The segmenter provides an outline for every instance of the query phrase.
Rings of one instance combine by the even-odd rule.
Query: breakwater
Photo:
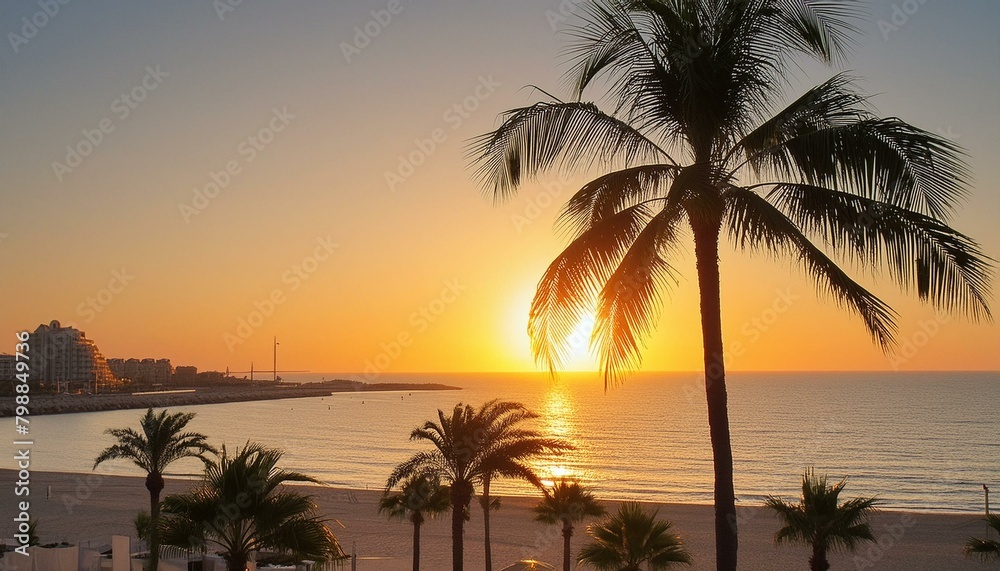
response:
[[[184,389],[180,392],[115,393],[94,395],[80,394],[44,394],[30,395],[29,411],[31,416],[131,409],[159,408],[196,405],[327,396],[335,392],[461,390],[457,387],[439,384],[379,383],[374,384],[345,380],[301,385],[279,385],[244,387],[207,387]],[[2,397],[0,401],[0,418],[13,416],[16,408],[15,397]]]

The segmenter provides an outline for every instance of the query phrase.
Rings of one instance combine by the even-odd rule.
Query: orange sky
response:
[[[506,4],[408,5],[349,61],[344,51],[384,1],[345,6],[308,2],[294,11],[249,2],[221,19],[206,6],[69,6],[30,42],[2,53],[0,168],[4,174],[0,220],[0,331],[9,332],[12,351],[15,331],[55,319],[76,324],[110,357],[157,357],[209,369],[271,367],[271,337],[279,338],[279,368],[331,372],[482,371],[533,370],[525,329],[533,285],[562,245],[551,222],[578,180],[528,186],[510,203],[496,208],[481,196],[464,164],[463,142],[496,126],[497,113],[534,100],[527,83],[559,91],[561,35],[553,33],[545,12],[559,5],[522,1]],[[907,25],[885,36],[876,23],[891,13],[891,1],[875,2],[852,66],[881,112],[954,137],[968,149],[976,181],[973,195],[954,224],[983,243],[988,254],[1000,256],[998,169],[1000,123],[999,8],[989,1],[963,12],[928,2]],[[893,285],[865,279],[900,312],[900,358],[886,357],[869,341],[860,322],[817,296],[795,267],[727,251],[723,256],[724,333],[733,370],[833,370],[1000,369],[1000,327],[942,316],[895,291]],[[695,278],[690,252],[677,263],[685,279],[668,302],[646,360],[646,370],[696,370],[702,361]],[[78,167],[58,173],[51,166],[103,125],[108,131]],[[791,81],[798,86],[826,79],[833,71],[811,69]],[[267,314],[254,328],[239,328],[259,306]],[[5,4],[2,21],[19,21],[24,14]],[[594,365],[581,348],[575,369]],[[122,94],[143,94],[132,107]],[[401,157],[416,157],[412,173]]]

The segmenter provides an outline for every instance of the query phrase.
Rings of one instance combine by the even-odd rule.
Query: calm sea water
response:
[[[358,488],[380,488],[394,465],[422,446],[407,439],[412,428],[461,402],[476,404],[498,397],[522,402],[541,415],[537,426],[546,433],[569,439],[578,449],[561,457],[540,460],[536,465],[543,477],[573,476],[594,487],[600,497],[695,503],[711,503],[712,467],[703,384],[695,374],[645,373],[606,393],[595,375],[568,374],[553,382],[541,374],[485,374],[383,375],[378,381],[441,382],[462,387],[462,391],[423,392],[343,393],[321,398],[183,407],[198,414],[191,427],[230,447],[252,440],[285,449],[285,468],[302,471],[334,485]],[[1000,373],[737,373],[730,376],[730,410],[738,497],[741,505],[756,505],[765,493],[795,498],[802,468],[811,466],[835,479],[850,475],[849,494],[881,496],[888,508],[961,512],[982,511],[984,483],[1000,488]],[[96,453],[112,442],[103,429],[136,425],[140,410],[36,417],[32,422],[33,469],[89,473]],[[495,487],[499,494],[533,494],[527,485],[500,481]],[[130,475],[140,473],[125,463],[103,464],[99,472]],[[199,468],[197,461],[175,464],[174,473],[195,474]],[[13,435],[13,419],[0,419],[0,432]],[[295,379],[305,381],[338,376],[317,374]],[[11,455],[6,455],[1,466],[12,469]]]

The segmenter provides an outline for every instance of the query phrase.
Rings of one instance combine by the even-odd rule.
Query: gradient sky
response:
[[[70,2],[45,19],[35,1],[0,4],[0,173],[0,297],[0,329],[14,348],[13,332],[55,319],[78,326],[110,357],[157,357],[206,369],[270,368],[272,335],[280,340],[279,368],[355,372],[371,363],[388,372],[533,370],[525,328],[533,286],[563,243],[551,228],[559,205],[582,179],[527,186],[511,203],[496,208],[481,196],[464,164],[463,141],[496,127],[499,112],[536,100],[528,83],[562,93],[560,53],[567,39],[550,24],[557,0],[411,2],[406,0],[383,26],[373,19],[390,1],[269,3],[247,0],[220,16],[211,2]],[[968,150],[975,178],[973,195],[954,223],[1000,258],[1000,160],[1000,4],[992,0],[873,1],[850,68],[882,112],[954,138]],[[790,263],[753,259],[723,252],[724,331],[732,370],[1000,369],[1000,327],[941,316],[882,282],[872,286],[901,313],[902,359],[892,360],[872,345],[860,322],[822,298]],[[645,358],[647,370],[696,370],[701,354],[693,253],[677,263],[686,278],[670,299]],[[107,132],[79,166],[57,176],[52,164],[103,125]],[[246,340],[226,343],[244,319],[277,289],[280,302]],[[238,170],[225,188],[186,219],[181,208],[228,166]],[[403,181],[389,185],[385,176],[413,151],[428,155]],[[789,81],[794,89],[824,80],[835,71],[811,66]],[[20,40],[26,18],[46,23]],[[378,34],[367,45],[354,29],[367,27]],[[583,349],[573,367],[591,364]],[[902,6],[919,8],[902,23]],[[897,30],[878,23],[892,21],[895,2]],[[134,89],[143,102],[122,100]],[[398,356],[390,345],[403,337]]]

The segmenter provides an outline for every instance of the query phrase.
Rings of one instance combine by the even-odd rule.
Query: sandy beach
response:
[[[31,516],[40,521],[39,532],[43,543],[63,541],[96,545],[109,542],[111,534],[134,534],[132,520],[137,510],[148,507],[148,496],[141,478],[98,475],[32,472],[31,491]],[[883,511],[873,521],[880,545],[867,547],[856,555],[836,554],[831,558],[832,569],[868,569],[892,571],[933,570],[980,570],[992,568],[964,557],[960,549],[969,535],[983,535],[985,527],[978,515],[929,514]],[[361,571],[402,571],[410,568],[411,526],[407,523],[389,521],[377,513],[378,490],[349,490],[315,486],[310,490],[346,550],[356,547]],[[529,510],[537,500],[523,497],[506,497],[492,519],[494,563],[496,570],[520,558],[535,558],[558,565],[561,560],[562,541],[558,529],[533,522]],[[801,546],[774,546],[770,539],[777,526],[776,519],[761,507],[740,508],[740,570],[807,569],[808,550]],[[714,570],[712,507],[681,504],[649,504],[660,509],[660,516],[672,520],[694,557],[694,570]],[[426,524],[422,532],[424,570],[444,570],[450,568],[450,518],[441,517]],[[474,510],[466,529],[466,568],[482,569],[483,553],[481,511]],[[1,470],[0,477],[10,496],[0,504],[0,517],[8,529],[14,514],[13,471]],[[168,479],[165,494],[181,492],[193,484],[190,480]],[[586,541],[582,525],[574,539],[574,551]],[[612,511],[616,504],[610,501],[605,506]],[[7,538],[13,534],[7,530],[0,535]]]

